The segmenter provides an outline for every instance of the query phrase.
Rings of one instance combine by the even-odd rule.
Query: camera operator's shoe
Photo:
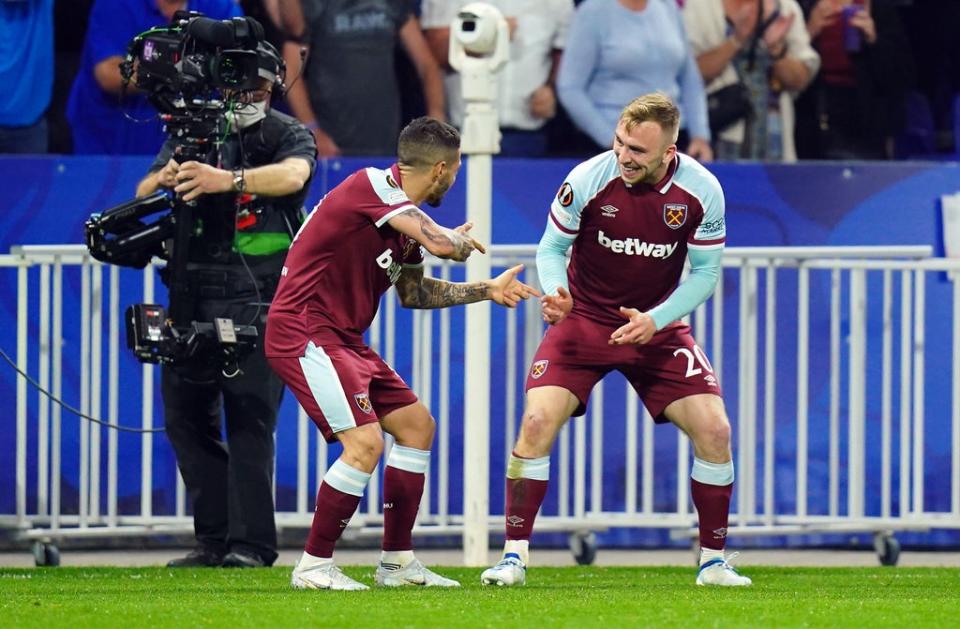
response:
[[[218,567],[222,565],[224,560],[224,554],[206,546],[199,545],[184,557],[171,560],[167,563],[167,567],[175,568],[214,567]]]
[[[448,587],[460,587],[460,583],[456,581],[437,574],[425,567],[417,558],[401,568],[396,564],[379,564],[375,574],[375,581],[378,586],[392,587],[409,586]]]
[[[244,550],[236,549],[225,555],[221,564],[223,567],[244,568],[252,568],[267,567],[267,563],[260,555]]]

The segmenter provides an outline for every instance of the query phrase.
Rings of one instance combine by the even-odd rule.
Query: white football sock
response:
[[[301,556],[295,569],[304,570],[321,566],[333,563],[333,557],[328,558],[316,557],[304,551]]]
[[[515,553],[520,556],[522,562],[527,565],[529,561],[529,540],[505,540],[504,554],[511,553]]]
[[[714,559],[724,559],[724,550],[722,549],[718,550],[701,547],[700,566]]]
[[[405,551],[382,551],[380,562],[387,569],[388,564],[395,566],[399,569],[405,567],[411,563],[415,558],[413,550],[407,550]]]

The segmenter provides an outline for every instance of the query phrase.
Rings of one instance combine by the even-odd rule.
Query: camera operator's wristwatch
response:
[[[243,194],[246,190],[246,182],[242,170],[234,170],[232,174],[233,174],[233,190],[238,193]]]

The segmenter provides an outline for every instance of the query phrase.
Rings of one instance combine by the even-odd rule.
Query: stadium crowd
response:
[[[960,25],[960,3],[917,0],[495,0],[510,25],[510,60],[500,77],[498,110],[504,134],[504,156],[588,155],[609,144],[609,130],[624,104],[638,94],[659,90],[676,99],[682,113],[681,148],[700,159],[757,159],[761,160],[950,158],[958,153],[956,134],[960,68],[955,33]],[[202,0],[188,5],[217,19],[245,13],[263,21],[272,44],[284,51],[291,91],[277,107],[295,115],[314,133],[320,156],[392,154],[399,127],[423,113],[459,126],[463,115],[457,75],[446,62],[450,20],[467,0],[373,0],[366,2],[303,0]],[[166,23],[184,0],[79,0],[72,2],[0,1],[0,27],[5,52],[0,72],[9,94],[0,105],[0,153],[61,153],[148,154],[156,151],[162,139],[159,123],[140,123],[152,114],[143,96],[130,92],[121,103],[118,63],[125,52],[124,43],[150,25]]]

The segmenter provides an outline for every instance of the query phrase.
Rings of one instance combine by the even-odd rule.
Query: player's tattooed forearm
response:
[[[427,278],[423,278],[414,291],[409,291],[410,302],[403,304],[409,307],[423,309],[433,309],[478,302],[489,298],[489,288],[486,283],[481,282],[467,283],[455,283]]]
[[[448,231],[436,225],[427,215],[417,208],[411,208],[401,212],[401,215],[407,215],[419,220],[421,233],[432,242],[456,245],[463,243],[458,243],[451,238]]]

